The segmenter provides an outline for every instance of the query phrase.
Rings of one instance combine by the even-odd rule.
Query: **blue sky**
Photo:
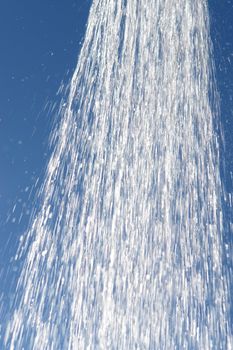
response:
[[[50,112],[50,107],[60,99],[57,93],[62,81],[68,82],[76,65],[78,53],[83,39],[90,4],[89,0],[64,1],[48,0],[33,1],[27,0],[2,0],[0,6],[0,136],[0,264],[5,262],[14,251],[15,243],[26,227],[33,197],[30,193],[38,177],[42,177],[46,161],[48,136],[51,123],[54,113]],[[6,242],[11,240],[6,248]],[[23,216],[20,221],[21,212]]]
[[[19,238],[24,232],[27,226],[30,212],[33,204],[34,190],[34,185],[38,178],[42,179],[45,165],[47,160],[47,144],[49,132],[54,113],[49,110],[52,105],[60,101],[57,92],[62,81],[68,82],[76,65],[78,55],[84,35],[87,18],[91,0],[42,0],[38,1],[26,0],[2,0],[0,4],[0,162],[0,281],[2,284],[1,269],[5,271],[10,258],[13,254]],[[221,98],[222,122],[224,127],[226,141],[227,189],[232,192],[232,185],[229,174],[233,171],[233,64],[233,0],[210,0],[211,26],[212,39],[214,44],[217,73],[217,81]]]
[[[214,57],[216,65],[217,84],[221,100],[221,120],[223,127],[225,136],[226,146],[225,158],[226,164],[226,185],[229,192],[232,192],[232,182],[231,175],[233,171],[233,0],[226,0],[222,1],[214,0],[210,0],[209,3],[211,19],[211,29],[212,39],[214,46]]]

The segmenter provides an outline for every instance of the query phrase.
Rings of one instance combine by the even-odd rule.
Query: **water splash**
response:
[[[160,350],[187,349],[233,349],[229,323],[229,282],[223,271],[223,226],[222,201],[223,191],[220,177],[217,100],[213,103],[215,91],[209,34],[208,8],[206,0],[93,0],[84,43],[70,87],[70,92],[64,114],[52,135],[54,149],[40,193],[41,208],[34,217],[31,227],[20,247],[18,258],[23,257],[23,267],[17,286],[15,306],[5,336],[6,349],[117,349],[156,349]]]

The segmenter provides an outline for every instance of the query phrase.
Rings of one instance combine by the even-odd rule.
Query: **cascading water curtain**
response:
[[[40,209],[32,219],[32,225],[21,243],[17,258],[22,260],[22,270],[17,286],[15,302],[4,340],[6,349],[54,350],[121,349],[182,350],[231,350],[233,345],[229,317],[229,282],[223,271],[223,226],[222,201],[223,191],[220,176],[218,133],[218,102],[214,103],[215,89],[209,32],[208,4],[206,0],[93,0],[84,43],[72,81],[65,111],[59,124],[52,134],[54,150],[48,165],[44,183],[40,191]]]

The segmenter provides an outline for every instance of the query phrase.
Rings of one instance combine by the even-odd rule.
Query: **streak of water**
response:
[[[223,193],[220,176],[219,149],[217,134],[218,108],[212,101],[215,94],[209,35],[208,9],[206,0],[93,0],[85,40],[72,81],[66,109],[59,125],[52,135],[54,150],[48,166],[44,184],[40,192],[41,206],[19,250],[19,256],[25,260],[17,287],[17,294],[12,317],[5,336],[5,344],[7,349],[97,349],[147,349],[162,350],[185,349],[232,349],[232,338],[229,327],[228,281],[222,270],[223,225],[221,200]]]

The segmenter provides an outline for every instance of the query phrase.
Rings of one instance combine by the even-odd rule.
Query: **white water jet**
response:
[[[5,336],[5,349],[60,350],[112,349],[195,350],[231,350],[233,344],[229,321],[229,282],[223,272],[223,224],[221,199],[223,192],[220,176],[219,147],[216,126],[218,122],[217,106],[212,102],[215,89],[211,56],[207,0],[93,0],[84,43],[71,84],[66,109],[59,125],[52,133],[54,150],[48,165],[44,184],[40,191],[40,209],[32,220],[32,224],[19,249],[18,258],[24,259],[22,270],[17,286],[15,303]]]

